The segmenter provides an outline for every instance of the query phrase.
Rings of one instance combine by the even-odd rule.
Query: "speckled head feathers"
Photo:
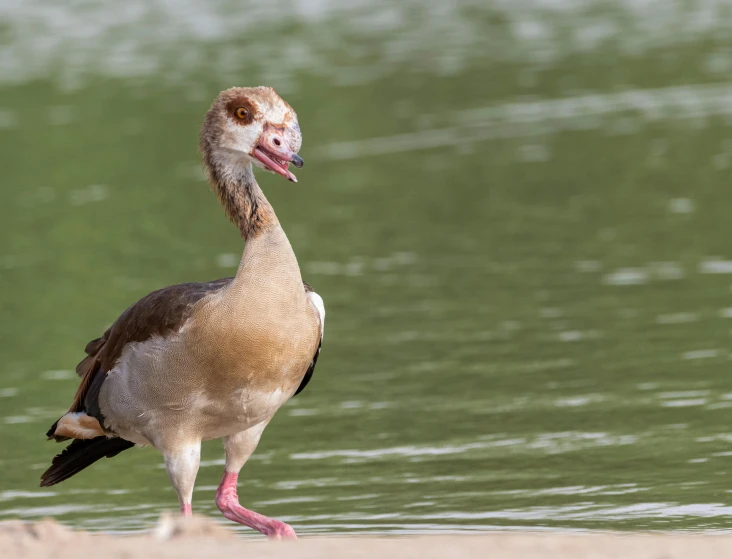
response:
[[[206,115],[200,136],[199,146],[211,184],[232,221],[238,225],[246,238],[257,230],[276,221],[274,214],[269,215],[263,208],[269,205],[256,184],[252,170],[253,166],[278,174],[293,182],[298,180],[289,168],[290,163],[299,168],[303,166],[303,159],[297,154],[303,142],[296,113],[271,87],[248,87],[237,87],[222,91],[214,101]]]
[[[219,149],[237,151],[243,154],[250,154],[260,140],[265,127],[269,126],[280,129],[286,133],[288,144],[292,152],[298,152],[301,146],[302,138],[296,113],[271,87],[259,86],[257,87],[235,87],[222,91],[214,101],[206,116],[200,137],[200,149],[204,155],[209,151]],[[237,114],[238,109],[244,109],[244,118]]]

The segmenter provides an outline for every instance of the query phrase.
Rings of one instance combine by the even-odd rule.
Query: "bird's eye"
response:
[[[249,110],[244,107],[240,107],[236,109],[235,114],[238,119],[244,120],[248,119],[249,115]]]

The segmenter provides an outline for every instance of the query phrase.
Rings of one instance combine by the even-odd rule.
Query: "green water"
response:
[[[732,323],[732,255],[729,176],[732,165],[732,11],[726,3],[538,3],[369,3],[346,9],[305,2],[288,18],[285,1],[267,7],[185,8],[173,14],[135,2],[124,8],[58,8],[70,18],[33,9],[50,5],[36,0],[7,14],[0,51],[0,450],[0,519],[52,517],[91,530],[134,530],[152,525],[160,512],[177,506],[157,451],[138,448],[101,462],[61,485],[41,491],[38,477],[61,446],[44,440],[45,430],[69,405],[78,381],[72,372],[84,349],[128,305],[158,286],[232,275],[243,245],[202,178],[196,148],[198,128],[212,98],[225,86],[270,83],[300,114],[305,164],[296,186],[271,175],[259,177],[298,255],[305,279],[324,297],[328,315],[323,351],[312,384],[279,412],[241,476],[240,497],[245,505],[291,523],[298,532],[418,532],[521,528],[630,530],[727,529],[732,515],[731,345]],[[221,444],[206,443],[193,510],[218,516],[212,497],[224,464]]]

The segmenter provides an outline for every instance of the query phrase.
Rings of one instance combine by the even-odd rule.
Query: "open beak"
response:
[[[253,151],[251,155],[259,161],[268,169],[284,177],[293,182],[297,182],[297,177],[288,169],[291,162],[295,167],[300,168],[303,166],[304,162],[300,156],[290,149],[284,135],[277,129],[265,130],[259,142]]]

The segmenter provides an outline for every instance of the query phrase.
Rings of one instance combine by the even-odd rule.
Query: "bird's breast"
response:
[[[198,345],[205,349],[201,354],[206,362],[201,368],[209,378],[207,385],[215,397],[238,391],[242,394],[240,400],[245,403],[260,399],[279,403],[280,394],[289,394],[296,389],[313,356],[317,342],[317,330],[314,326],[311,313],[305,308],[288,309],[285,313],[268,307],[238,318],[230,315],[217,326],[204,331]]]

